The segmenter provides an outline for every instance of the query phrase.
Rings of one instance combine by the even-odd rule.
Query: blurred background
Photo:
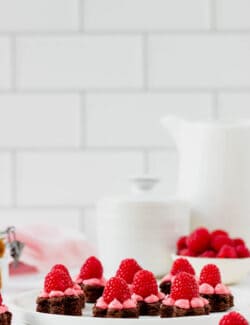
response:
[[[127,193],[129,189],[128,177],[146,173],[156,175],[162,179],[158,192],[166,194],[174,193],[178,163],[174,144],[159,123],[162,116],[172,114],[191,119],[250,118],[250,0],[21,0],[0,0],[0,225],[10,224],[43,223],[65,226],[83,230],[90,242],[95,243],[95,220],[94,203],[101,197],[111,194]]]

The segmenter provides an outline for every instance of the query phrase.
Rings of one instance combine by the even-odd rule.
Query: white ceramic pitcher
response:
[[[181,120],[175,117],[167,117],[162,120],[164,125],[168,130],[175,141],[179,155],[179,173],[177,191],[180,198],[188,201],[192,206],[191,225],[192,230],[198,226],[204,225],[211,229],[219,228],[226,229],[234,236],[243,236],[249,244],[250,240],[250,120],[244,120],[229,122],[193,122]]]

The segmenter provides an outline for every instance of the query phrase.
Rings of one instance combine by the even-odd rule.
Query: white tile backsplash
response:
[[[246,35],[183,35],[179,36],[175,35],[167,36],[158,35],[150,37],[149,46],[149,83],[151,88],[185,87],[192,88],[208,88],[239,87],[250,87],[250,66],[249,62],[250,50],[250,36]]]
[[[173,144],[167,132],[160,123],[160,120],[167,115],[177,115],[183,118],[192,119],[207,119],[211,118],[212,104],[211,96],[207,94],[169,93],[158,94],[148,93],[142,94],[88,94],[86,103],[87,115],[87,145],[100,147],[104,146],[111,147],[151,147],[168,146]]]
[[[114,30],[141,31],[174,30],[208,29],[210,25],[210,19],[209,0],[145,0],[85,0],[85,4],[83,8],[84,25],[87,31],[103,30],[114,31]]]
[[[142,40],[140,36],[98,36],[94,35],[92,36],[38,37],[39,38],[27,37],[18,38],[17,45],[17,84],[22,89],[73,89],[100,88],[104,89],[115,88],[138,88],[142,87]]]
[[[79,120],[80,112],[80,103],[79,96],[67,94],[48,94],[44,95],[38,94],[0,94],[0,147],[7,148],[20,148],[63,147],[79,147],[80,139],[80,124]]]
[[[178,164],[178,158],[171,139],[160,123],[161,117],[169,114],[188,119],[235,118],[250,118],[250,22],[249,18],[250,0],[36,0],[0,0],[0,216],[12,223],[44,222],[54,224],[60,221],[63,225],[82,226],[94,243],[95,223],[94,203],[99,197],[111,194],[129,193],[127,177],[147,171],[163,179],[158,189],[164,196],[175,192]]]
[[[60,30],[64,31],[71,30],[77,30],[79,24],[78,17],[79,19],[78,10],[78,0],[21,0],[23,1],[15,0],[0,0],[0,31],[55,31]]]

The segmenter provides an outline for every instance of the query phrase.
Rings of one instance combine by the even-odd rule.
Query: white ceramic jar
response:
[[[171,262],[171,255],[175,250],[175,244],[178,237],[189,232],[189,208],[187,204],[175,198],[161,198],[153,196],[153,188],[157,181],[156,179],[148,177],[133,178],[133,190],[130,196],[126,197],[113,197],[105,198],[98,202],[97,207],[97,227],[98,247],[99,255],[105,266],[105,271],[109,276],[113,275],[117,268],[120,261],[125,258],[132,257],[136,259],[145,269],[149,269],[154,272],[157,276],[161,276],[167,272]]]

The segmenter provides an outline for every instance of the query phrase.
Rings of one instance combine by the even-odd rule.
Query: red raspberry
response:
[[[228,314],[223,316],[219,323],[219,325],[249,325],[248,321],[239,313],[234,311],[229,313]]]
[[[210,235],[211,236],[211,240],[216,237],[219,236],[225,236],[229,237],[228,231],[227,233],[226,231],[219,229],[212,231]]]
[[[101,262],[96,257],[92,256],[85,261],[85,262],[81,268],[80,273],[81,280],[82,279],[84,280],[94,278],[100,279],[103,275],[103,268]]]
[[[180,256],[185,256],[194,257],[195,255],[190,249],[186,248],[187,249],[182,249],[179,253]]]
[[[172,283],[170,297],[175,300],[182,299],[186,299],[190,300],[195,297],[199,297],[199,291],[197,282],[194,276],[190,274],[183,272],[182,272],[178,274],[177,275]]]
[[[235,248],[231,246],[228,245],[224,245],[220,250],[217,255],[218,258],[237,258],[237,254]]]
[[[176,245],[177,250],[177,254],[178,253],[182,250],[187,248],[187,244],[186,242],[187,240],[187,236],[183,236],[179,238]]]
[[[212,250],[208,250],[206,251],[200,255],[200,257],[207,258],[215,258],[216,257],[216,253]]]
[[[185,272],[190,274],[195,275],[195,271],[192,266],[187,259],[183,258],[178,258],[173,264],[170,272],[172,275],[176,275],[181,272]]]
[[[73,285],[73,283],[71,279],[66,273],[59,270],[55,270],[48,273],[45,278],[44,286],[44,290],[49,293],[52,291],[60,291],[64,292],[67,288],[71,288]]]
[[[62,264],[57,264],[53,266],[51,270],[51,272],[59,270],[60,271],[64,272],[68,275],[70,276],[70,274],[67,268],[67,267]]]
[[[210,235],[207,229],[205,228],[198,228],[190,234],[190,235],[187,239],[187,245],[189,249],[193,252],[198,255],[209,249],[210,243]]]
[[[158,288],[156,280],[152,272],[146,270],[142,270],[138,272],[137,272],[134,277],[132,291],[136,294],[144,298],[145,298],[151,295],[157,295],[158,293]]]
[[[243,245],[239,245],[235,247],[237,255],[237,257],[241,258],[250,257],[250,253],[248,248]]]
[[[246,244],[244,240],[240,238],[235,238],[234,240],[233,238],[233,243],[235,247],[241,245],[246,246]]]
[[[221,248],[222,246],[226,245],[233,246],[233,240],[228,237],[224,235],[219,235],[215,237],[211,240],[211,246],[217,253]]]
[[[201,284],[205,283],[209,284],[213,287],[214,287],[218,284],[221,283],[221,276],[219,268],[216,265],[212,264],[206,264],[202,269],[200,275],[199,283]]]
[[[133,280],[135,274],[142,269],[135,259],[130,258],[121,261],[120,265],[116,273],[116,277],[119,277],[125,280],[128,284],[132,284]]]
[[[106,303],[108,304],[115,299],[122,303],[126,300],[131,298],[130,291],[128,285],[123,279],[116,277],[111,277],[106,284],[103,294],[103,298]]]

